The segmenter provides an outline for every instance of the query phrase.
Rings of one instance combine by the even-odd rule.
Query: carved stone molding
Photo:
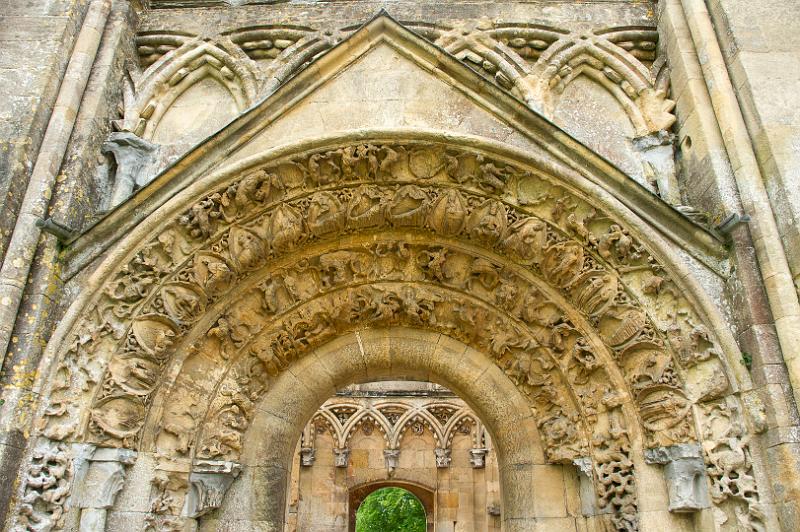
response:
[[[59,528],[63,525],[66,502],[71,490],[74,472],[73,457],[66,444],[46,441],[41,441],[34,450],[23,481],[23,491],[17,517],[17,524],[22,530],[47,531]]]
[[[674,446],[649,449],[645,450],[645,459],[648,463],[664,465],[664,473],[667,484],[670,501],[669,508],[670,512],[692,512],[709,507],[706,471],[701,448],[698,444],[680,444]]]
[[[227,491],[241,471],[241,466],[237,463],[226,461],[196,461],[189,477],[189,489],[183,511],[183,515],[192,518],[197,518],[220,507]]]
[[[376,430],[382,435],[387,450],[402,448],[404,434],[410,433],[420,434],[426,430],[430,432],[436,445],[435,458],[438,467],[449,467],[452,441],[456,433],[469,435],[474,446],[483,446],[486,442],[486,435],[482,424],[472,411],[462,403],[453,401],[432,401],[419,404],[396,399],[379,401],[368,406],[362,404],[334,401],[324,404],[312,418],[304,432],[304,441],[311,441],[311,434],[327,431],[340,448],[347,449],[354,434],[359,431],[369,435]],[[310,461],[306,460],[313,449],[304,446],[301,450],[301,465],[308,466],[313,465],[313,453]],[[485,454],[486,449],[477,449]]]
[[[261,165],[201,198],[154,233],[107,280],[85,319],[78,323],[60,363],[46,414],[45,433],[57,439],[79,433],[99,444],[125,446],[144,440],[166,456],[237,459],[256,404],[275,377],[310,350],[356,328],[402,326],[433,330],[452,337],[488,355],[531,402],[548,461],[567,464],[579,456],[592,456],[600,506],[614,509],[620,527],[635,528],[636,492],[630,434],[642,434],[644,446],[667,446],[696,440],[691,402],[713,400],[730,391],[719,346],[671,275],[639,238],[636,230],[569,188],[528,168],[457,146],[397,142],[377,145],[359,144],[293,156]],[[146,416],[154,401],[163,405],[163,416],[152,420],[148,439],[142,440]],[[93,400],[88,426],[79,427],[80,411]],[[220,393],[210,398],[202,392],[212,380]],[[179,370],[186,359],[194,362],[190,369]]]

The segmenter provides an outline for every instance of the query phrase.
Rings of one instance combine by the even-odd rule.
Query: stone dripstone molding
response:
[[[159,217],[158,227],[142,227],[128,237],[124,261],[116,254],[102,270],[104,281],[86,302],[64,345],[43,420],[42,435],[52,440],[74,440],[157,452],[160,456],[238,461],[255,409],[273,381],[313,350],[350,331],[398,326],[426,329],[459,340],[492,360],[529,402],[547,460],[559,464],[590,456],[600,508],[608,508],[616,529],[637,530],[636,464],[645,448],[706,441],[708,468],[717,485],[717,502],[734,498],[752,522],[760,522],[757,492],[747,459],[731,469],[725,459],[733,452],[748,453],[728,365],[712,327],[705,326],[710,310],[688,288],[677,264],[664,261],[659,240],[645,235],[616,211],[555,177],[545,168],[511,162],[491,152],[442,143],[402,141],[380,144],[353,144],[254,163],[245,170],[219,178],[210,193],[194,196],[190,189],[173,216]]]

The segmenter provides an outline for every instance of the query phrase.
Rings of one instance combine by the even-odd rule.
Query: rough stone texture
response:
[[[4,256],[8,241],[14,228],[14,222],[46,127],[69,56],[69,51],[82,19],[88,0],[50,0],[41,2],[28,0],[10,0],[4,3],[0,18],[0,91],[5,95],[0,106],[0,257]]]
[[[1,512],[7,529],[210,530],[321,530],[346,516],[347,490],[358,484],[403,477],[435,491],[437,530],[797,530],[800,493],[798,390],[800,359],[790,324],[800,307],[787,268],[797,277],[797,128],[794,60],[796,7],[722,0],[708,4],[716,31],[697,0],[554,2],[239,2],[168,0],[115,1],[96,56],[71,48],[87,2],[12,2],[0,16],[0,85],[10,96],[0,104],[2,191],[1,256],[57,93],[71,53],[94,66],[80,104],[69,110],[76,120],[65,157],[46,170],[56,185],[40,191],[53,219],[81,233],[71,242],[46,235],[12,260],[33,257],[21,305],[0,329],[13,332],[3,363],[0,445]],[[473,468],[465,435],[442,445],[423,430],[403,448],[360,430],[348,444],[321,433],[311,449],[309,423],[342,385],[388,378],[440,382],[465,401],[492,436],[486,469]],[[151,167],[104,155],[114,137],[157,148]],[[136,450],[137,463],[122,465],[87,458],[96,444],[96,456]],[[710,228],[757,205],[749,226]],[[681,470],[669,449],[703,449]],[[103,505],[86,504],[85,488],[103,485]],[[329,506],[303,506],[301,494],[329,495]],[[767,188],[760,199],[751,179],[760,172]]]

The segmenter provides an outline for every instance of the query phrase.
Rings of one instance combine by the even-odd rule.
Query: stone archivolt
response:
[[[548,461],[562,463],[591,456],[599,506],[611,510],[617,529],[638,528],[634,460],[643,448],[698,441],[693,405],[718,399],[731,391],[718,346],[669,273],[637,238],[637,232],[585,198],[537,170],[524,168],[479,151],[444,145],[397,142],[379,145],[355,144],[274,161],[252,169],[196,201],[177,218],[168,221],[111,275],[75,331],[61,360],[43,421],[43,434],[53,440],[82,439],[103,445],[155,450],[170,457],[236,460],[256,405],[272,379],[305,354],[348,330],[399,325],[434,330],[455,338],[489,355],[530,400]],[[719,468],[712,448],[708,449],[709,467]],[[747,440],[729,435],[745,449]]]

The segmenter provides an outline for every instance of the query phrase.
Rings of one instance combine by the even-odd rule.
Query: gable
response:
[[[454,80],[431,64],[420,63],[409,57],[390,40],[380,40],[361,55],[346,61],[342,70],[334,73],[265,127],[225,161],[226,165],[280,146],[284,146],[326,138],[334,138],[354,132],[384,132],[413,130],[478,136],[514,145],[522,149],[535,149],[535,145],[509,124],[457,86]]]
[[[523,103],[469,69],[456,58],[398,24],[388,16],[380,15],[285,82],[271,95],[194,148],[72,243],[67,253],[67,275],[82,268],[167,201],[209,175],[228,175],[248,168],[253,161],[339,143],[390,141],[399,138],[457,141],[464,145],[491,145],[552,175],[567,176],[576,187],[591,195],[597,186],[711,270],[723,272],[726,253],[718,237],[685,217],[667,203]]]

